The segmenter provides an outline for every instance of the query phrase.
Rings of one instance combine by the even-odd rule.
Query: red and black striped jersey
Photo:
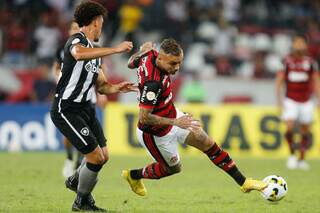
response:
[[[156,59],[158,55],[158,52],[154,50],[148,52],[138,59],[132,62],[132,64],[128,67],[134,68],[138,68],[137,73],[139,85],[139,107],[150,109],[152,109],[152,114],[154,114],[163,117],[172,118],[176,118],[176,110],[174,104],[172,100],[172,89],[170,77],[167,73],[163,71],[156,66]],[[160,137],[165,135],[171,130],[172,126],[154,125],[145,125],[138,122],[138,128],[143,131]]]
[[[298,102],[304,102],[308,101],[311,97],[313,93],[313,87],[312,76],[314,72],[318,72],[318,67],[316,62],[310,57],[306,56],[299,58],[291,56],[287,56],[284,60],[283,64],[284,64],[285,79],[286,85],[286,97]]]

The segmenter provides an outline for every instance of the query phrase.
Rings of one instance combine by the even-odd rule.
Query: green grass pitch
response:
[[[94,192],[97,204],[108,209],[112,212],[185,212],[264,212],[269,213],[290,212],[320,212],[320,160],[310,160],[311,170],[307,172],[303,171],[290,171],[285,168],[285,160],[253,159],[236,159],[238,166],[247,176],[261,179],[268,175],[275,174],[283,176],[287,181],[289,190],[287,196],[278,203],[273,203],[263,200],[259,193],[253,192],[246,194],[242,193],[231,178],[210,163],[206,156],[182,156],[183,171],[179,174],[160,180],[146,180],[145,184],[148,191],[147,197],[136,196],[129,188],[128,184],[120,177],[121,169],[126,168],[134,168],[141,167],[151,160],[146,156],[120,156],[111,154],[111,158],[100,174],[100,180]],[[0,153],[0,212],[69,212],[75,195],[64,187],[64,181],[61,175],[61,169],[64,158],[64,153],[20,153],[14,154]]]

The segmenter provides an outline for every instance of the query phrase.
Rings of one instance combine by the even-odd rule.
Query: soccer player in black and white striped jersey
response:
[[[110,94],[114,93],[136,91],[137,89],[131,82],[122,82],[118,84],[112,85],[106,81],[105,77],[100,67],[100,58],[108,55],[130,51],[132,48],[132,42],[124,42],[113,48],[94,48],[92,43],[98,41],[100,36],[103,22],[106,11],[100,4],[90,1],[86,1],[78,5],[74,14],[74,18],[80,28],[80,32],[70,36],[64,47],[64,57],[62,67],[62,75],[57,85],[55,98],[52,105],[51,114],[52,120],[58,129],[69,139],[73,146],[85,156],[85,162],[78,169],[75,174],[70,177],[66,180],[66,186],[77,193],[76,198],[72,206],[72,211],[107,211],[104,209],[97,207],[91,194],[97,182],[98,173],[101,169],[108,159],[108,153],[106,145],[106,141],[101,126],[96,117],[94,109],[90,101],[95,95],[95,87],[100,94]]]

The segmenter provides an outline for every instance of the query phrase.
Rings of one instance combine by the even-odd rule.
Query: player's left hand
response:
[[[134,83],[128,82],[122,82],[116,85],[118,87],[118,91],[123,93],[134,92],[138,92],[138,86],[134,85]]]

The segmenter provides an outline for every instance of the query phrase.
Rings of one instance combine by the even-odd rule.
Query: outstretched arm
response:
[[[132,42],[125,41],[125,42],[120,43],[118,46],[109,48],[91,48],[85,47],[80,44],[78,44],[73,47],[72,46],[71,52],[72,56],[77,60],[88,60],[96,58],[103,57],[109,55],[118,53],[127,52],[131,51],[132,47],[133,47]]]
[[[96,84],[96,88],[99,93],[102,94],[108,95],[109,94],[117,93],[121,92],[125,93],[133,91],[137,91],[137,88],[133,83],[129,82],[122,82],[118,84],[111,84],[107,81],[103,72],[102,69],[100,69],[98,77]]]
[[[131,56],[128,61],[128,68],[132,69],[136,68],[141,57],[148,52],[155,48],[155,44],[154,44],[151,42],[147,42],[140,46],[140,50]]]

